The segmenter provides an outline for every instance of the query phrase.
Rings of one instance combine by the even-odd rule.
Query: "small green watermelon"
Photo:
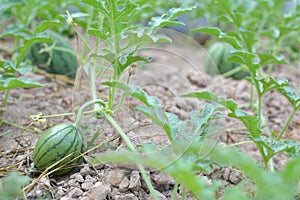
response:
[[[74,51],[71,46],[65,38],[57,33],[52,31],[47,31],[46,34],[53,39],[53,44],[45,43],[34,43],[31,47],[26,56],[26,58],[30,60],[32,64],[45,71],[49,73],[56,74],[60,74],[65,75],[72,78],[75,78],[77,69],[79,65],[78,64],[76,56]],[[49,47],[54,44],[54,48],[47,52],[47,47]]]

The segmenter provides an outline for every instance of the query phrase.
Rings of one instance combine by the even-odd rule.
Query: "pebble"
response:
[[[137,191],[140,190],[141,186],[139,171],[135,170],[131,172],[130,176],[130,180],[129,187],[127,187],[133,191]]]
[[[91,189],[87,192],[87,196],[92,200],[105,200],[108,194],[109,195],[111,191],[111,188],[107,185],[102,184],[104,183],[98,182],[94,185],[94,186],[90,188]]]
[[[130,183],[129,179],[126,177],[125,177],[119,185],[119,191],[123,193],[127,191],[128,191],[129,188],[128,187]]]
[[[69,193],[69,196],[72,198],[77,198],[82,196],[83,195],[83,191],[82,190],[78,188],[76,188],[72,189]]]
[[[80,172],[79,173],[83,176],[85,176],[89,174],[90,173],[90,169],[88,165],[84,165],[84,167],[80,169]]]
[[[118,187],[120,183],[121,183],[125,176],[125,174],[124,170],[116,169],[117,170],[113,170],[108,173],[106,180],[109,184],[113,186]]]
[[[70,179],[68,182],[68,186],[71,187],[78,187],[81,185],[74,179]]]
[[[115,200],[139,200],[134,194],[130,193],[128,194],[127,194],[115,196]]]
[[[167,200],[166,196],[159,192],[160,191],[155,190],[156,193],[159,200]],[[146,199],[148,200],[153,200],[155,199],[151,196]]]
[[[94,183],[97,181],[96,179],[89,175],[86,175],[85,179],[86,183],[88,181]]]
[[[85,181],[85,182],[81,184],[81,188],[85,191],[87,191],[95,184],[89,181]]]
[[[76,181],[80,183],[83,183],[84,181],[84,179],[82,175],[78,173],[74,173],[76,174],[72,174],[70,177],[70,178],[75,180]]]

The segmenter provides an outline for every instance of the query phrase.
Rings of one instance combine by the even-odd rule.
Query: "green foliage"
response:
[[[28,177],[22,176],[15,172],[13,172],[8,176],[4,178],[0,181],[0,195],[2,200],[13,200],[19,197],[22,197],[22,187],[23,187],[28,184],[29,184],[30,180]]]
[[[233,48],[228,44],[223,42],[219,42],[212,44],[213,45],[208,48],[208,55],[205,60],[204,65],[205,69],[207,73],[213,75],[217,75],[221,74],[225,77],[231,77],[234,79],[239,80],[245,78],[246,75],[247,77],[247,73],[236,63],[227,61],[227,59],[231,56],[231,52]]]

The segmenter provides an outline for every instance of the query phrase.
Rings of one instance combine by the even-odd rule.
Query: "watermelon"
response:
[[[60,74],[68,76],[75,79],[77,69],[79,65],[78,64],[76,56],[72,48],[65,38],[58,34],[52,31],[47,31],[45,34],[52,38],[53,42],[52,44],[46,43],[34,43],[29,50],[25,58],[30,60],[32,64],[45,71],[49,73],[56,74]],[[50,51],[42,52],[40,51],[47,48],[44,47],[49,47],[55,43],[54,49]]]
[[[63,160],[53,168],[64,166],[59,170],[54,172],[53,175],[62,175],[68,173],[73,170],[76,165],[82,161],[82,159],[80,156],[85,150],[85,140],[83,136],[79,130],[72,124],[61,123],[63,124],[58,124],[45,131],[45,132],[38,140],[34,149],[34,163],[37,169],[42,171],[46,169],[58,161]],[[69,155],[69,157],[65,157]]]
[[[232,56],[231,55],[231,51],[233,50],[233,47],[228,44],[224,42],[217,42],[208,48],[208,55],[205,60],[204,66],[207,73],[211,75],[223,74],[230,71],[239,66],[239,65],[240,64],[227,61],[228,57]],[[230,77],[236,80],[238,80],[242,79],[249,74],[245,70],[241,70],[231,75]]]

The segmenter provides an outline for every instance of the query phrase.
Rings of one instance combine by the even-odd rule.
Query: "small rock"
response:
[[[68,196],[72,198],[77,198],[82,196],[83,195],[83,191],[82,190],[78,188],[75,188],[70,191]]]
[[[81,197],[80,200],[90,200],[90,198],[88,197]]]
[[[134,194],[130,193],[128,194],[127,194],[115,196],[115,200],[139,200]]]
[[[51,188],[51,186],[50,182],[48,178],[44,176],[44,178],[43,176],[40,180],[40,183],[43,185]]]
[[[159,200],[167,200],[166,196],[159,192],[160,191],[155,190],[156,193]],[[148,200],[153,200],[155,199],[151,196],[146,199]]]
[[[80,169],[80,172],[79,173],[83,176],[85,176],[89,174],[90,173],[90,169],[88,165],[84,165],[84,167]]]
[[[60,198],[60,200],[74,200],[72,198],[68,197],[64,197]]]
[[[92,200],[105,200],[107,195],[109,195],[111,191],[110,187],[107,185],[102,184],[104,183],[98,182],[94,185],[94,186],[90,188],[91,189],[87,192],[87,196]]]
[[[75,180],[76,182],[83,183],[84,181],[84,179],[82,175],[78,173],[74,173],[76,174],[72,174],[70,177],[70,178]]]
[[[151,174],[151,178],[155,184],[157,184],[159,186],[163,185],[164,186],[170,185],[174,185],[175,183],[174,179],[170,176],[166,174],[159,172],[157,173],[155,173]]]
[[[109,172],[107,177],[106,180],[107,182],[113,186],[118,187],[121,182],[124,178],[125,176],[125,172],[123,170],[117,169],[115,170],[113,170]]]
[[[141,188],[141,184],[140,179],[139,171],[135,170],[131,172],[130,177],[129,189],[131,189],[133,191],[137,191]]]
[[[129,188],[128,187],[130,183],[129,179],[126,177],[125,177],[119,185],[119,191],[123,193],[127,191],[128,191]]]
[[[25,160],[25,159],[27,155],[19,155],[14,159],[17,161]]]
[[[56,197],[61,197],[65,195],[65,192],[62,186],[58,186],[57,189]]]
[[[87,181],[81,184],[81,188],[85,191],[87,191],[95,184],[89,181]]]
[[[97,183],[96,182],[97,180],[91,176],[90,175],[86,175],[85,180],[87,182]]]
[[[69,187],[78,187],[81,185],[74,179],[70,179],[67,184]]]

